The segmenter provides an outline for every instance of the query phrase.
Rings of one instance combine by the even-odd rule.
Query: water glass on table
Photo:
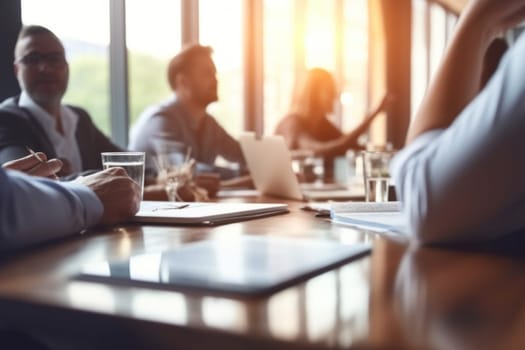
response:
[[[155,161],[158,175],[157,176],[158,183],[164,184],[169,201],[182,201],[178,193],[179,189],[188,183],[192,181],[195,161],[190,158],[191,149],[183,144],[179,142],[167,139],[155,139],[153,143],[155,151]]]
[[[101,153],[103,169],[107,169],[113,167],[120,167],[125,169],[129,177],[133,179],[140,187],[141,194],[141,198],[142,198],[144,187],[145,154],[144,152],[104,152]]]
[[[362,151],[363,169],[363,173],[365,189],[365,200],[368,202],[385,202],[389,200],[388,196],[390,183],[389,165],[391,160],[396,153],[392,151]]]

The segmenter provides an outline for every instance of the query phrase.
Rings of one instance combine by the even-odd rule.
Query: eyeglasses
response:
[[[50,67],[55,68],[59,68],[63,67],[66,63],[66,59],[62,53],[53,53],[47,54],[31,53],[25,56],[24,56],[16,61],[17,63],[21,63],[27,66],[34,67],[40,66],[42,63]]]

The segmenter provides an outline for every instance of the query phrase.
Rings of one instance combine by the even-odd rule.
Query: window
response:
[[[343,44],[342,53],[342,70],[341,74],[343,78],[340,83],[341,94],[340,98],[342,118],[342,129],[349,130],[356,126],[364,117],[369,108],[367,107],[368,97],[368,9],[368,0],[353,0],[351,1],[345,1],[343,23],[343,37],[339,40]]]
[[[447,12],[441,5],[429,0],[412,0],[413,12],[412,35],[412,55],[411,60],[412,64],[411,99],[411,104],[412,116],[417,112],[426,90],[441,61],[447,43],[454,28],[457,17],[451,12]]]
[[[298,43],[294,41],[294,10],[293,1],[273,0],[266,0],[264,3],[264,22],[263,26],[264,48],[264,124],[265,134],[272,134],[278,122],[288,111],[291,103],[295,80],[295,69],[294,54],[295,47]]]
[[[411,84],[411,110],[413,115],[417,111],[425,93],[428,82],[428,66],[429,64],[427,54],[427,40],[426,31],[429,29],[425,27],[426,8],[427,6],[425,1],[417,0],[412,0],[413,10],[412,35],[411,63],[412,61]]]
[[[333,73],[341,95],[335,106],[333,121],[344,130],[349,130],[359,122],[368,109],[368,9],[366,0],[257,0],[262,2],[264,80],[258,83],[264,84],[264,133],[272,134],[277,123],[289,110],[295,84],[308,69],[315,66],[325,68]],[[23,22],[41,24],[50,28],[64,41],[70,65],[70,85],[64,101],[84,107],[89,111],[98,126],[108,134],[110,130],[109,56],[110,34],[109,0],[89,1],[50,0],[45,2],[34,0],[22,0]],[[147,106],[158,103],[171,95],[166,76],[168,62],[181,48],[181,0],[125,0],[126,39],[128,52],[129,116],[131,125]],[[246,3],[242,0],[199,0],[198,23],[199,43],[213,47],[219,85],[219,101],[210,105],[209,111],[228,132],[235,136],[244,130],[244,36],[244,7]],[[111,101],[117,105],[126,101]]]
[[[446,12],[442,7],[436,4],[430,4],[430,74],[430,80],[434,76],[441,61],[445,49],[446,41],[447,25]]]
[[[243,103],[244,94],[243,89],[243,57],[242,0],[199,0],[199,40],[202,45],[210,46],[214,49],[213,58],[217,68],[218,89],[219,101],[209,106],[208,110],[229,133],[234,136],[238,135],[243,129],[244,112]]]
[[[127,0],[126,5],[126,37],[128,52],[130,111],[130,126],[148,106],[158,103],[172,95],[167,79],[167,67],[170,60],[181,49],[181,9],[180,0],[152,0],[145,2],[141,0]]]
[[[97,126],[106,133],[110,131],[109,84],[109,59],[108,55],[109,39],[109,0],[88,1],[50,0],[46,1],[32,0],[21,0],[23,25],[34,24],[42,25],[53,31],[62,41],[65,48],[70,70],[69,86],[63,102],[83,107],[89,112]]]

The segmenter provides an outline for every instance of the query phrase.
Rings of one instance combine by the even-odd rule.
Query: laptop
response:
[[[297,200],[326,200],[330,199],[335,200],[362,200],[364,196],[364,189],[358,188],[354,190],[349,190],[345,187],[341,185],[327,184],[300,184],[298,179],[292,168],[292,155],[285,142],[284,138],[280,135],[268,135],[257,139],[253,133],[244,133],[238,138],[253,181],[256,188],[261,194]]]

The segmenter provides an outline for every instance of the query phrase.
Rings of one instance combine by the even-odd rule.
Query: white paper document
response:
[[[176,202],[154,201],[142,201],[139,212],[130,220],[135,222],[152,223],[202,225],[212,225],[245,220],[251,219],[288,212],[288,205],[279,203],[222,203],[200,202]]]
[[[400,202],[371,203],[367,202],[348,202],[346,203],[333,203],[331,209],[331,218],[335,223],[346,224],[360,228],[372,230],[378,232],[390,232],[407,233],[407,226],[404,217],[400,209]]]

